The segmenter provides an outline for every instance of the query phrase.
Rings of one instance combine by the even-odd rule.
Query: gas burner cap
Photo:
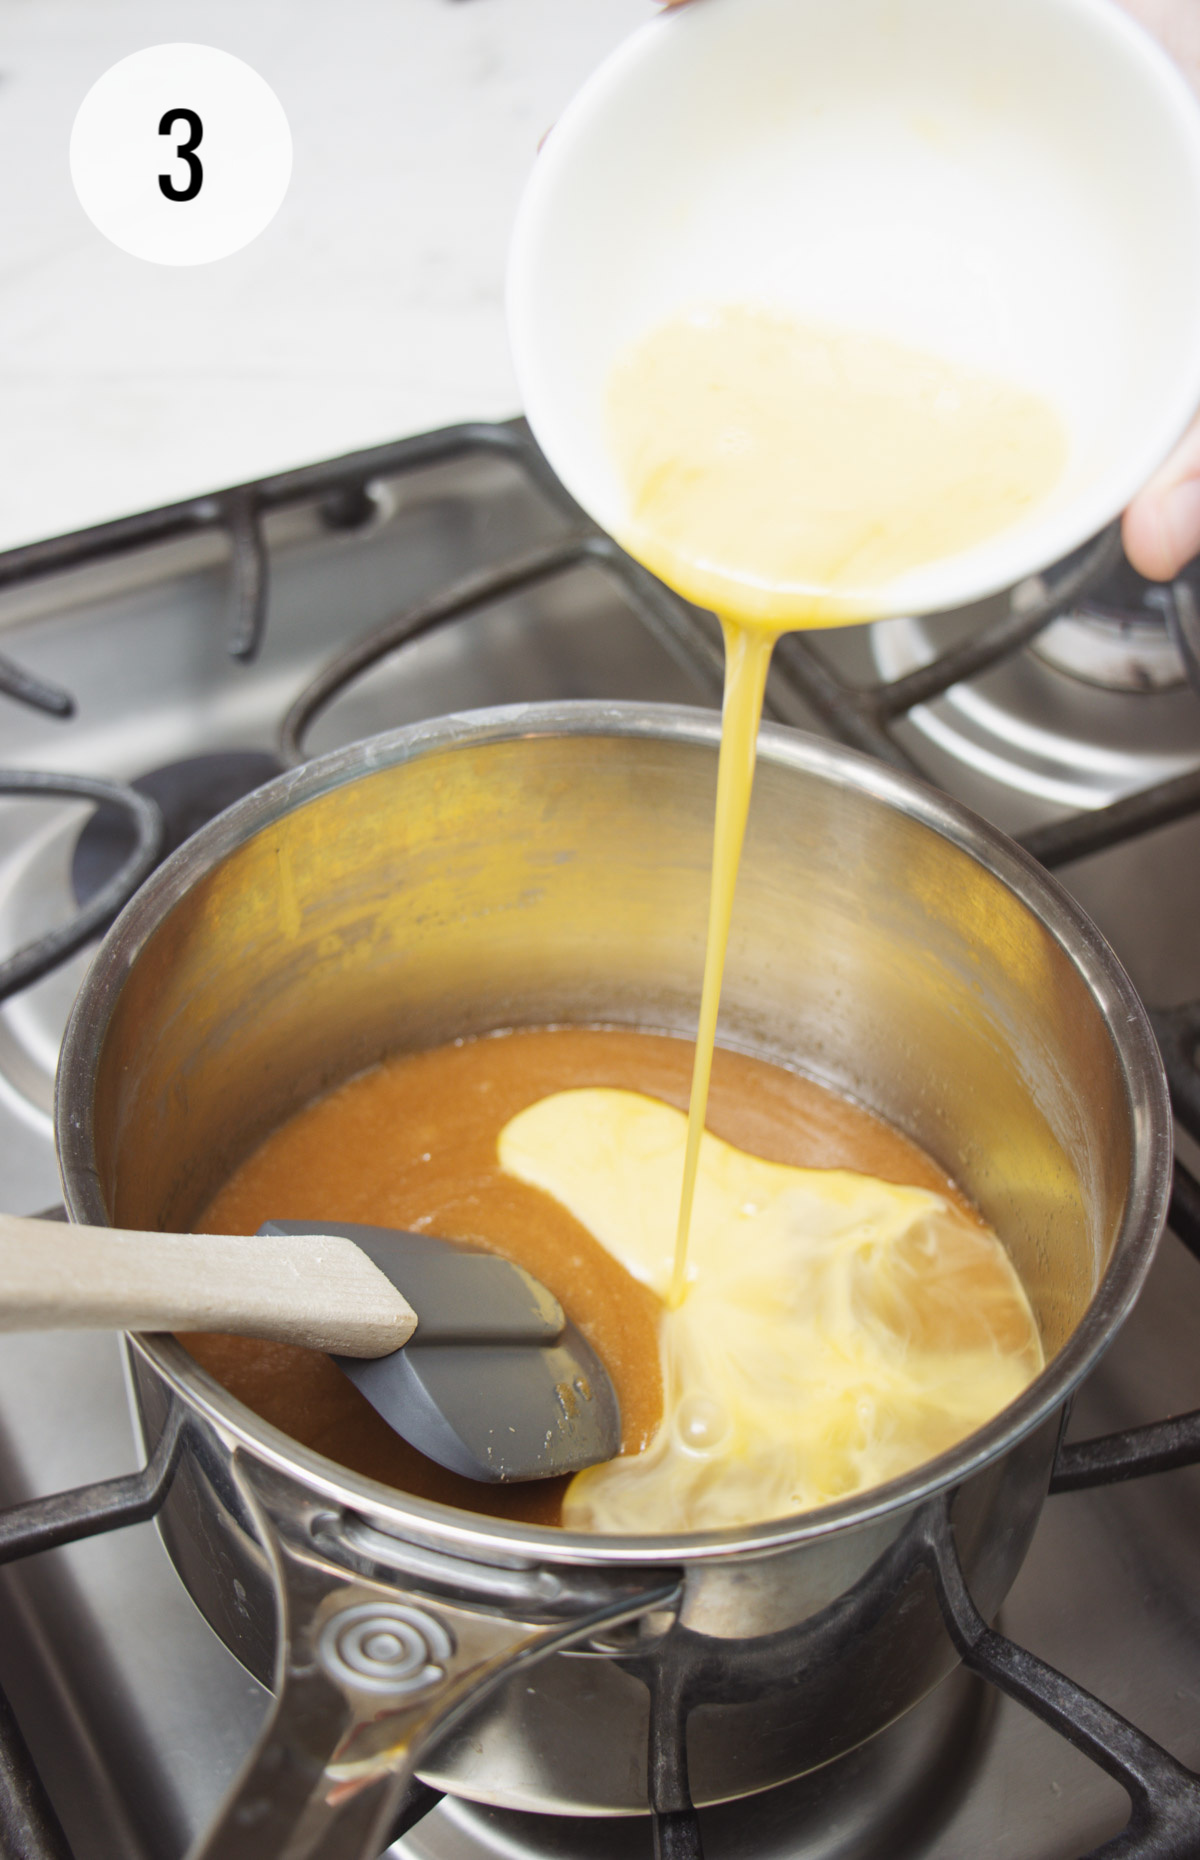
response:
[[[954,762],[1006,788],[1071,810],[1102,807],[1126,795],[1181,775],[1200,765],[1200,698],[1192,688],[1166,622],[1171,589],[1145,581],[1123,560],[1108,578],[1031,644],[979,677],[910,712],[911,725]],[[946,647],[946,630],[966,617],[945,615],[929,619],[906,618],[880,623],[871,628],[871,650],[880,675],[890,681],[926,665]],[[1012,599],[1017,606],[1036,584],[1017,590]]]
[[[282,764],[269,752],[229,749],[164,765],[133,781],[132,788],[156,802],[164,818],[165,832],[161,858],[168,856],[202,826],[238,800],[282,772]],[[120,867],[132,846],[132,833],[126,816],[115,807],[99,806],[80,832],[72,860],[71,881],[76,903],[84,904]]]
[[[1053,623],[1031,643],[1030,650],[1046,664],[1085,683],[1112,691],[1146,693],[1176,689],[1186,684],[1186,673],[1181,657],[1168,632],[1164,615],[1114,614],[1087,603]]]
[[[1167,621],[1174,618],[1175,588],[1148,580],[1136,572],[1123,555],[1103,579],[1089,588],[1076,610],[1057,621],[1033,642],[1030,650],[1050,666],[1086,683],[1110,690],[1143,693],[1178,688],[1186,682],[1187,671]]]

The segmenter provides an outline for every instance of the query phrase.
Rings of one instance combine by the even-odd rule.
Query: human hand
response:
[[[1123,543],[1131,564],[1141,574],[1155,581],[1172,580],[1200,549],[1200,415],[1174,452],[1133,500],[1123,518]],[[1123,9],[1160,40],[1179,64],[1196,91],[1200,94],[1200,7],[1195,0],[1117,0]],[[686,4],[688,0],[661,0],[667,8]]]
[[[1131,503],[1123,521],[1123,543],[1135,570],[1153,580],[1172,580],[1200,549],[1200,422],[1198,418],[1172,455]],[[1119,0],[1125,10],[1158,38],[1179,64],[1195,89],[1200,93],[1200,10],[1193,0]]]

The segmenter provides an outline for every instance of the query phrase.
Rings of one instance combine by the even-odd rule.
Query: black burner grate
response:
[[[71,873],[72,890],[81,908],[91,904],[109,887],[125,901],[137,884],[126,890],[125,868],[134,850],[134,816],[128,797],[140,796],[156,810],[161,824],[155,859],[164,859],[203,825],[238,800],[282,772],[280,763],[268,753],[251,750],[227,750],[166,764],[147,773],[97,807],[81,833],[74,850]],[[104,912],[111,922],[110,905]],[[0,793],[5,791],[0,773]]]
[[[304,735],[320,711],[366,670],[417,638],[561,576],[597,565],[618,584],[631,609],[671,656],[718,698],[722,680],[722,647],[700,614],[657,581],[592,524],[555,478],[523,420],[448,428],[0,554],[0,587],[21,584],[200,531],[223,532],[228,539],[230,570],[228,640],[231,657],[249,663],[260,649],[269,612],[270,566],[261,526],[269,513],[315,502],[331,532],[368,523],[377,507],[371,488],[379,482],[471,457],[503,457],[562,516],[568,528],[560,540],[465,578],[406,612],[332,661],[291,707],[280,729],[280,756],[286,766],[304,760]],[[921,771],[895,733],[895,724],[959,683],[981,675],[1028,645],[1093,588],[1110,580],[1121,561],[1119,533],[1115,525],[1039,584],[1020,607],[901,678],[865,685],[851,683],[836,670],[811,636],[787,635],[777,647],[774,676],[843,742],[903,769]],[[1199,770],[1039,828],[1024,837],[1025,846],[1047,866],[1059,867],[1200,811]],[[0,661],[0,692],[64,718],[74,715],[74,700]],[[1188,640],[1200,636],[1192,584],[1182,579],[1169,604]],[[779,715],[768,696],[766,715]]]
[[[107,929],[157,863],[162,850],[164,830],[162,817],[153,800],[121,784],[85,777],[14,769],[0,771],[0,794],[16,798],[45,797],[89,800],[99,804],[97,813],[106,813],[119,824],[120,847],[108,870],[101,874],[86,896],[79,896],[79,913],[65,925],[24,946],[0,963],[0,1002],[44,977]]]
[[[953,1493],[925,1505],[905,1532],[863,1578],[859,1590],[794,1631],[796,1664],[814,1656],[818,1639],[825,1659],[873,1596],[886,1608],[900,1579],[922,1563],[932,1573],[946,1624],[966,1667],[1051,1726],[1123,1786],[1131,1799],[1132,1816],[1124,1833],[1080,1860],[1195,1860],[1200,1838],[1200,1777],[1081,1686],[987,1626],[970,1597],[955,1550],[951,1516]],[[665,1644],[669,1657],[645,1673],[653,1699],[649,1766],[656,1860],[703,1860],[702,1820],[687,1804],[686,1728],[689,1712],[704,1703],[706,1677],[726,1696],[740,1681],[752,1692],[761,1686],[755,1656],[740,1670],[726,1642],[711,1675],[686,1641],[698,1638],[677,1627]],[[163,1435],[143,1472],[10,1508],[0,1515],[0,1564],[153,1518],[163,1503],[175,1473],[181,1441],[179,1422]],[[1051,1487],[1053,1495],[1140,1477],[1200,1462],[1200,1415],[1194,1415],[1060,1448]],[[70,1850],[9,1709],[0,1694],[0,1850],[26,1860],[70,1860]],[[440,1794],[417,1780],[410,1789],[389,1841],[396,1841],[437,1805]]]
[[[303,760],[305,735],[322,708],[369,668],[419,637],[560,576],[599,566],[658,641],[716,697],[721,689],[721,649],[708,624],[592,526],[551,473],[523,420],[446,429],[0,555],[0,587],[25,582],[206,529],[225,532],[230,564],[228,643],[231,657],[249,663],[260,649],[269,612],[270,565],[261,525],[271,511],[316,501],[330,530],[349,530],[371,520],[376,482],[474,455],[507,458],[565,519],[560,540],[470,576],[401,615],[333,661],[294,703],[280,728],[280,758],[286,766]],[[1123,1784],[1133,1811],[1126,1831],[1086,1860],[1193,1860],[1200,1847],[1200,1779],[1092,1695],[989,1628],[975,1610],[958,1567],[944,1499],[914,1522],[953,1637],[968,1667],[1052,1726]],[[901,678],[865,686],[848,682],[811,637],[787,636],[776,651],[776,676],[843,742],[903,769],[916,767],[893,727],[913,710],[1021,650],[1114,570],[1121,556],[1115,526],[1035,588],[1027,604]],[[117,829],[101,885],[73,923],[0,965],[0,998],[39,977],[107,926],[159,856],[163,829],[152,801],[116,784],[18,771],[0,790],[89,797],[121,811],[134,831]],[[146,1519],[160,1507],[174,1472],[177,1442],[164,1438],[144,1472],[0,1513],[0,1563]],[[1024,837],[1026,849],[1050,867],[1064,865],[1200,811],[1200,770],[1036,829]],[[1200,1462],[1200,1413],[1061,1448],[1051,1490],[1060,1494]],[[656,1852],[664,1860],[700,1860],[701,1823],[688,1805],[683,1733],[691,1701],[660,1680],[651,1768]],[[0,1697],[0,1846],[25,1860],[69,1860],[69,1849],[10,1713]],[[1180,1123],[1200,1142],[1200,1002],[1153,1015]],[[1166,619],[1193,683],[1200,669],[1200,625],[1192,586],[1185,580],[1174,588]],[[75,700],[0,658],[0,692],[54,716],[71,717]],[[1178,1164],[1171,1208],[1171,1228],[1200,1259],[1200,1184]],[[437,1803],[436,1792],[414,1783],[392,1838],[398,1838]],[[114,831],[111,818],[92,831],[95,841]]]
[[[377,507],[372,491],[377,483],[470,457],[503,457],[562,517],[567,527],[561,540],[476,573],[404,613],[333,661],[294,703],[280,728],[280,756],[286,766],[303,760],[305,733],[320,711],[363,672],[419,637],[570,572],[598,566],[616,582],[632,610],[672,657],[717,698],[722,681],[722,647],[701,615],[651,576],[590,522],[550,471],[524,420],[449,428],[0,554],[0,588],[32,581],[200,531],[224,532],[229,548],[228,644],[231,657],[249,663],[260,649],[269,612],[270,565],[261,527],[269,513],[314,502],[331,532],[369,523]],[[894,731],[913,709],[991,669],[1027,646],[1093,588],[1110,581],[1122,557],[1115,525],[1033,589],[1019,608],[898,679],[864,685],[848,682],[810,636],[787,635],[777,647],[774,676],[843,742],[903,769],[921,771]],[[1098,808],[1052,822],[1024,836],[1027,849],[1050,868],[1064,865],[1200,811],[1199,769]],[[65,719],[74,714],[74,700],[0,660],[0,692]],[[1168,604],[1186,640],[1200,646],[1195,596],[1189,581],[1179,581]],[[766,715],[779,715],[768,696]]]

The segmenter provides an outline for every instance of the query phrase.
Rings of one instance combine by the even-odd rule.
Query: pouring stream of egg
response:
[[[608,409],[611,446],[629,495],[630,519],[622,544],[681,595],[720,614],[726,645],[726,672],[706,956],[669,1306],[677,1309],[687,1290],[688,1243],[736,880],[751,798],[756,741],[771,653],[781,632],[883,618],[893,612],[887,590],[909,569],[960,552],[1020,521],[1048,497],[1063,474],[1068,449],[1063,425],[1047,402],[1014,384],[876,336],[815,326],[766,310],[738,305],[696,308],[655,329],[620,358],[610,385]]]

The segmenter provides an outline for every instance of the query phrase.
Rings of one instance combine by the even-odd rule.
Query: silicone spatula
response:
[[[525,1481],[571,1473],[616,1455],[621,1439],[616,1393],[601,1362],[546,1288],[519,1266],[464,1244],[379,1227],[305,1222],[270,1222],[254,1237],[136,1232],[0,1215],[0,1330],[103,1328],[209,1331],[253,1336],[327,1351],[390,1425],[428,1457],[468,1478],[489,1482]]]

